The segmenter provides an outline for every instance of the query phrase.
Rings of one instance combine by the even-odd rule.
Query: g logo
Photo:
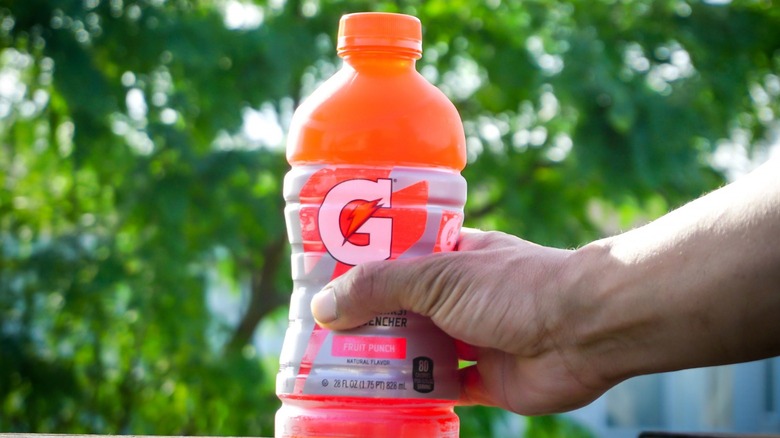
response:
[[[363,262],[389,259],[391,255],[392,235],[392,217],[373,217],[379,209],[391,208],[392,183],[391,179],[379,179],[375,181],[364,179],[352,179],[337,184],[331,188],[324,198],[318,212],[318,225],[321,240],[329,253],[338,261],[353,266]]]

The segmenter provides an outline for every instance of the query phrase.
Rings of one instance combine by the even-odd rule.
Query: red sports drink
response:
[[[401,310],[376,317],[359,328],[338,333],[317,326],[310,311],[311,298],[330,281],[356,265],[369,261],[410,258],[454,249],[462,222],[467,184],[460,174],[466,162],[464,131],[458,114],[451,102],[415,70],[415,61],[421,57],[421,25],[417,18],[401,14],[363,13],[341,17],[337,49],[344,62],[342,69],[315,91],[296,111],[289,134],[287,156],[292,167],[284,181],[287,229],[292,248],[292,274],[294,282],[288,327],[281,356],[276,390],[283,404],[276,416],[276,437],[458,437],[459,421],[452,408],[459,394],[458,364],[453,340],[436,327],[429,319]]]

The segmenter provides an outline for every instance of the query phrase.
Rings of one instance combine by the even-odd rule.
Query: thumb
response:
[[[338,278],[332,281],[313,297],[311,304],[311,311],[318,324],[328,329],[339,330],[352,328],[361,325],[378,314],[405,309],[416,313],[427,314],[424,301],[429,301],[431,295],[430,280],[433,264],[440,264],[443,253],[409,260],[396,260],[364,263],[353,268]]]
[[[411,259],[369,262],[358,265],[330,283],[312,298],[311,311],[318,324],[332,330],[348,329],[361,325],[378,314],[400,310],[406,310],[432,318],[435,312],[440,309],[445,301],[453,302],[468,289],[469,281],[464,281],[469,263],[468,256],[464,259],[462,251],[486,249],[495,244],[496,239],[490,237],[496,234],[463,228],[458,243],[459,251],[431,254]]]

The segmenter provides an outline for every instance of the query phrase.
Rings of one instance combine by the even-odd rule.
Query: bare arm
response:
[[[315,317],[328,328],[343,329],[357,326],[376,314],[403,308],[431,317],[445,332],[474,346],[462,350],[463,357],[478,363],[461,371],[462,383],[461,402],[497,405],[526,415],[565,411],[587,404],[617,383],[634,375],[750,360],[780,354],[780,228],[780,159],[776,159],[735,183],[707,195],[643,227],[569,251],[539,246],[502,233],[464,231],[457,253],[438,254],[407,261],[368,263],[350,271],[314,297],[312,307]]]
[[[574,282],[593,285],[591,305],[585,305],[577,324],[578,337],[588,344],[599,345],[603,367],[613,368],[614,379],[639,374],[702,366],[746,361],[780,354],[780,160],[775,160],[734,183],[688,204],[645,226],[614,237],[595,242],[581,249],[573,258],[581,260]]]

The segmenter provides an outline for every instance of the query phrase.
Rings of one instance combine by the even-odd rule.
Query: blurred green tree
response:
[[[396,11],[418,15],[425,25],[425,51],[419,69],[453,99],[464,118],[469,148],[467,225],[508,231],[547,245],[573,246],[659,214],[724,182],[723,161],[714,159],[716,150],[744,147],[750,153],[762,151],[777,133],[780,87],[780,11],[771,0],[739,0],[711,3],[691,0],[365,1],[292,0],[244,2],[237,0],[0,0],[0,430],[33,432],[167,434],[270,435],[277,402],[273,392],[275,359],[259,355],[251,340],[259,322],[287,303],[290,284],[280,190],[284,172],[283,135],[294,107],[338,66],[333,39],[340,14],[363,10]],[[498,435],[506,413],[486,408],[460,408],[464,436]],[[235,322],[219,318],[209,297],[216,281],[236,296],[247,289]],[[530,422],[527,433],[569,434],[578,429],[558,420],[540,419]]]

